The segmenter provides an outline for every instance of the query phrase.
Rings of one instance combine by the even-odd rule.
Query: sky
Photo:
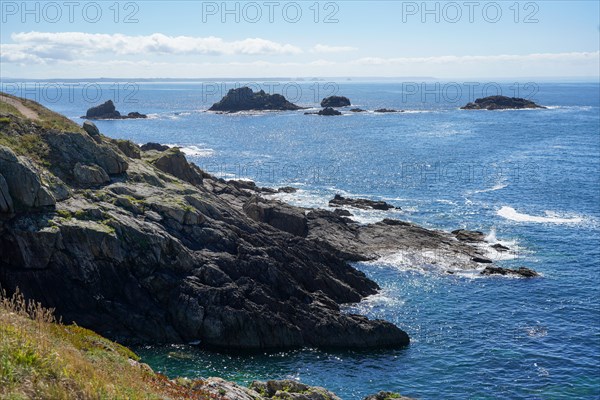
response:
[[[202,1],[8,1],[0,0],[0,78],[151,78],[320,77],[432,77],[440,79],[475,78],[509,79],[523,77],[549,78],[562,77],[598,80],[600,72],[600,2],[596,1],[307,1],[246,1],[240,2]]]

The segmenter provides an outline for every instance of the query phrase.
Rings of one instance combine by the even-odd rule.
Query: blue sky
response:
[[[191,1],[76,1],[68,5],[64,2],[27,2],[3,0],[0,5],[0,77],[40,78],[119,77],[127,78],[288,77],[391,77],[426,76],[444,79],[459,78],[573,77],[598,78],[600,67],[600,7],[598,1],[440,1],[436,2],[386,1],[299,1],[213,2]]]

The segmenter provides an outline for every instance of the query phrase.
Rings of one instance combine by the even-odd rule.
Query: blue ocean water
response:
[[[245,384],[255,379],[291,378],[330,389],[345,399],[357,399],[379,390],[389,390],[423,399],[600,399],[600,88],[598,83],[543,83],[533,86],[501,84],[502,94],[528,96],[549,109],[514,111],[464,111],[457,108],[481,94],[481,84],[471,97],[453,85],[418,87],[397,82],[313,82],[293,83],[285,94],[299,104],[315,108],[320,98],[333,93],[348,96],[356,107],[372,110],[382,107],[407,110],[393,114],[353,113],[333,118],[303,115],[303,111],[222,115],[204,112],[235,83],[223,83],[215,94],[215,83],[171,82],[136,84],[133,91],[102,82],[103,100],[115,98],[118,110],[150,113],[149,120],[96,121],[103,134],[140,143],[151,141],[182,146],[191,161],[220,177],[252,179],[265,186],[294,186],[300,191],[279,197],[294,204],[324,208],[335,193],[385,200],[403,208],[399,211],[368,211],[355,213],[361,222],[377,221],[385,217],[399,218],[437,229],[469,228],[486,232],[490,241],[506,244],[512,251],[495,259],[505,267],[528,266],[544,275],[540,279],[480,278],[468,273],[449,275],[433,261],[421,266],[396,254],[374,262],[354,264],[382,286],[382,292],[348,309],[394,322],[411,335],[411,345],[405,349],[378,351],[330,351],[307,349],[259,354],[218,354],[188,346],[159,346],[136,349],[152,367],[171,376],[205,377],[219,376]],[[79,116],[92,105],[76,88],[74,96],[55,96],[55,88],[42,84],[24,95],[80,122]]]

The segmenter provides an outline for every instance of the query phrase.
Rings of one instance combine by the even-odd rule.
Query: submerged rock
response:
[[[336,194],[333,199],[329,201],[329,206],[334,207],[347,206],[351,206],[356,208],[367,209],[386,210],[399,208],[392,205],[386,202],[382,201],[375,201],[367,199],[361,199],[345,198],[340,195]]]
[[[150,142],[145,144],[140,147],[142,151],[150,151],[152,150],[162,152],[167,150],[171,147],[154,142]]]
[[[527,99],[503,96],[491,96],[477,99],[473,102],[471,102],[460,108],[464,110],[478,110],[482,109],[489,110],[512,109],[545,109],[546,107],[537,104]]]
[[[488,266],[479,274],[488,276],[491,275],[512,275],[527,278],[538,277],[539,273],[531,269],[525,267],[521,267],[517,269],[504,268],[500,267],[492,266]]]
[[[373,112],[378,113],[390,113],[403,112],[403,110],[398,110],[383,108],[379,109],[377,109]]]
[[[326,107],[318,112],[317,114],[323,116],[337,116],[342,115],[342,113],[330,107]]]
[[[283,111],[298,110],[302,108],[286,100],[285,97],[279,94],[268,94],[261,90],[255,93],[250,87],[243,87],[236,89],[230,89],[228,93],[221,100],[210,107],[209,111],[229,112],[250,111],[263,111],[270,110]]]
[[[472,242],[479,242],[484,241],[486,236],[483,232],[479,231],[472,231],[463,229],[459,229],[451,232],[459,241]]]
[[[323,99],[320,104],[322,108],[331,107],[343,107],[350,106],[351,104],[350,100],[346,97],[342,96],[330,96]]]
[[[366,112],[366,110],[359,108],[353,108],[348,111],[358,113],[362,112]]]
[[[414,400],[414,399],[400,395],[400,394],[393,392],[383,391],[381,391],[373,395],[366,396],[363,400]]]

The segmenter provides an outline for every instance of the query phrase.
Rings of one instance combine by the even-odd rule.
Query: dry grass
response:
[[[75,325],[64,325],[55,319],[53,310],[42,307],[40,303],[26,300],[19,291],[9,298],[3,290],[0,294],[0,399],[28,399],[32,398],[51,399],[206,399],[215,398],[202,390],[202,381],[187,381],[186,386],[169,380],[138,361],[138,357],[128,349],[93,332]]]

